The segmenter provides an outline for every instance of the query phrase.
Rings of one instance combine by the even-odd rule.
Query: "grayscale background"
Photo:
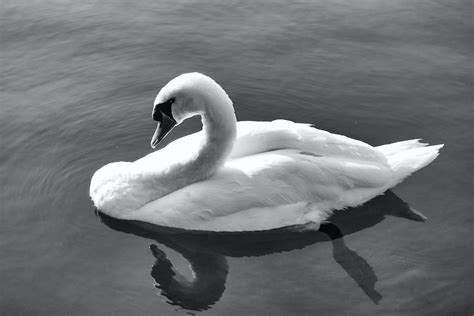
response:
[[[0,314],[5,315],[186,315],[188,309],[166,303],[150,274],[155,258],[147,247],[155,243],[182,274],[191,279],[188,263],[178,251],[150,239],[110,229],[96,216],[87,191],[92,173],[101,166],[112,161],[134,160],[152,151],[149,144],[156,123],[151,119],[152,102],[160,88],[179,73],[194,71],[204,72],[219,82],[233,99],[238,120],[270,120],[282,118],[315,124],[319,128],[377,145],[418,137],[432,144],[446,144],[437,160],[393,189],[388,198],[379,199],[348,220],[353,224],[339,226],[344,237],[332,242],[303,240],[282,249],[274,244],[267,249],[226,256],[228,273],[221,298],[200,315],[469,315],[473,313],[473,185],[472,110],[473,90],[473,10],[471,1],[400,0],[270,1],[3,1],[1,7],[0,200]],[[429,218],[426,223],[410,220],[399,214],[396,196]],[[175,129],[164,143],[200,129],[200,121],[194,119]]]

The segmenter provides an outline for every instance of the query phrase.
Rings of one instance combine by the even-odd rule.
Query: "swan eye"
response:
[[[175,98],[173,97],[166,101],[155,105],[153,112],[153,119],[156,121],[161,120],[163,114],[169,117],[169,118],[173,118],[172,113],[171,107],[174,102],[175,102]]]

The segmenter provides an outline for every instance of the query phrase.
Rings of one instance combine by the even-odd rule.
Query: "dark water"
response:
[[[473,313],[472,129],[473,115],[472,4],[468,1],[322,1],[241,3],[237,1],[123,1],[119,2],[1,1],[1,135],[0,292],[1,315],[98,315],[102,314],[141,315],[183,315],[189,310],[207,309],[206,315],[330,315],[468,315]],[[338,214],[319,232],[276,231],[265,234],[194,236],[96,217],[87,193],[92,172],[110,161],[134,160],[150,152],[149,142],[155,126],[150,116],[152,103],[160,87],[177,74],[198,70],[215,78],[230,93],[240,120],[269,120],[284,118],[307,123],[377,145],[412,138],[447,144],[436,161],[388,193],[353,211]],[[174,130],[168,141],[201,128],[195,119]],[[411,213],[405,202],[430,218],[424,223]],[[192,283],[187,261],[192,263],[200,278]],[[185,277],[177,282],[178,272]]]

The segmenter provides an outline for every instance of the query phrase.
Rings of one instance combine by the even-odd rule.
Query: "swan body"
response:
[[[152,141],[153,148],[173,126],[194,115],[201,115],[203,123],[203,130],[179,139],[165,147],[133,162],[118,162],[109,164],[96,171],[91,180],[90,193],[95,206],[106,214],[120,219],[137,220],[163,226],[206,231],[251,231],[272,229],[292,225],[313,223],[317,226],[329,217],[334,210],[360,205],[399,183],[413,172],[427,165],[435,159],[443,145],[427,146],[416,139],[375,147],[354,139],[320,130],[309,125],[283,120],[268,122],[236,122],[234,111],[231,100],[220,86],[207,76],[197,73],[181,75],[169,82],[160,92],[155,101],[153,116],[159,123]]]

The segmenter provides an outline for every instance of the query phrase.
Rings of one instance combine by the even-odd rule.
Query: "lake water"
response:
[[[2,1],[1,32],[2,88],[0,112],[1,160],[0,267],[0,314],[5,315],[185,315],[193,312],[210,315],[470,315],[473,311],[473,186],[472,89],[473,77],[472,4],[468,1],[369,1],[263,1],[258,3],[234,1],[86,1],[15,1]],[[227,235],[185,234],[116,221],[96,214],[87,193],[92,172],[109,161],[134,160],[152,151],[148,144],[156,124],[151,118],[152,103],[159,88],[179,73],[199,71],[214,77],[233,99],[239,120],[271,120],[281,118],[312,123],[317,127],[377,145],[413,138],[446,145],[437,160],[386,194],[350,212],[338,212],[322,232],[275,231],[261,234]],[[173,130],[165,143],[199,129],[200,121],[194,119]],[[420,223],[406,203],[430,219]],[[192,263],[199,277],[193,284],[188,262]],[[179,284],[177,271],[185,278]]]

